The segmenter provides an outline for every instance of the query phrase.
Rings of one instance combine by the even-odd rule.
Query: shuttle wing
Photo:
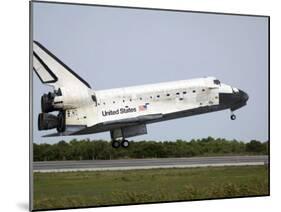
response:
[[[146,115],[135,117],[123,119],[116,120],[112,121],[108,121],[100,123],[91,127],[86,127],[88,128],[83,129],[72,134],[73,135],[80,135],[84,134],[95,133],[110,130],[126,127],[136,125],[149,123],[162,118],[163,116],[163,114],[149,114],[151,115]]]
[[[66,130],[65,132],[61,133],[55,133],[43,136],[45,137],[62,136],[81,135],[95,133],[121,128],[135,125],[144,124],[163,118],[163,114],[152,114],[150,115],[145,115],[131,118],[121,119],[113,121],[109,121],[100,123],[90,127],[84,127],[83,129],[75,131],[70,131]]]
[[[90,85],[79,76],[67,66],[48,50],[44,46],[35,40],[33,43],[33,68],[38,76],[42,83],[52,86],[56,89],[63,87],[67,87],[78,88],[80,87],[91,88]]]

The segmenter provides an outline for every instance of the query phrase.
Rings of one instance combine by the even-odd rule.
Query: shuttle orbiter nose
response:
[[[241,102],[245,102],[246,103],[248,101],[249,97],[247,93],[242,90],[239,89],[239,93],[240,99]]]
[[[238,89],[236,89],[236,92],[234,89],[232,93],[220,93],[220,99],[219,97],[220,103],[226,107],[231,109],[231,111],[237,110],[238,109],[246,105],[247,102],[249,98],[248,94],[242,90]]]
[[[233,111],[238,109],[246,105],[247,102],[249,98],[248,94],[242,90],[238,89],[239,92],[232,94],[232,99],[233,101],[231,105],[231,110]]]

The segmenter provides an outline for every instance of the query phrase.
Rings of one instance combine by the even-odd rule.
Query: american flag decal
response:
[[[146,111],[147,109],[147,105],[148,107],[149,103],[145,103],[147,104],[141,105],[139,107],[139,111]]]

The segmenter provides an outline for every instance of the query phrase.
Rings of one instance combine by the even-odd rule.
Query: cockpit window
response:
[[[237,88],[233,87],[232,89],[234,93],[238,93],[239,91]]]
[[[215,79],[214,82],[214,84],[219,85],[220,85],[220,81],[217,79]]]

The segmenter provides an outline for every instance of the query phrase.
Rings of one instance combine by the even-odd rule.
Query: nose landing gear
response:
[[[231,111],[231,117],[230,115],[231,120],[235,120],[236,119],[236,115],[232,112],[234,111]]]

